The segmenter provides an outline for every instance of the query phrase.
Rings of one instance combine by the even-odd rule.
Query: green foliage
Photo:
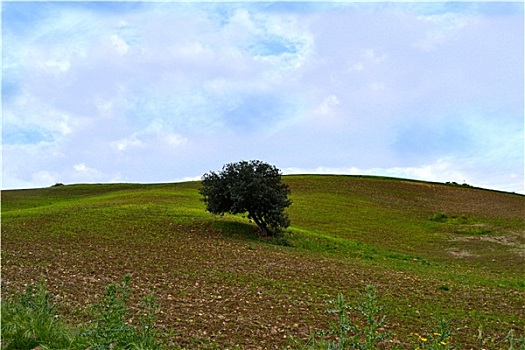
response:
[[[257,160],[252,161],[242,161],[225,165],[219,173],[212,172],[204,174],[202,178],[202,187],[199,191],[202,196],[208,211],[214,214],[242,214],[247,213],[247,217],[255,222],[260,229],[263,235],[275,235],[291,224],[284,209],[292,204],[288,197],[290,191],[289,187],[281,181],[281,171],[274,166]]]
[[[432,221],[457,225],[464,224],[468,224],[473,220],[471,219],[465,215],[449,215],[442,212],[437,212],[432,215],[432,216],[430,220]]]
[[[447,285],[442,285],[438,287],[438,290],[445,291],[449,291],[450,289],[451,288]]]
[[[130,291],[131,276],[126,275],[122,284],[113,283],[106,287],[106,292],[101,302],[93,306],[93,322],[76,327],[70,326],[63,322],[53,302],[53,296],[45,290],[45,285],[41,282],[36,288],[30,284],[24,293],[20,293],[13,301],[9,300],[2,302],[2,341],[1,350],[43,349],[94,350],[119,349],[163,349],[162,343],[159,341],[160,333],[154,326],[155,316],[158,307],[152,294],[143,299],[143,305],[139,307],[139,313],[135,316],[128,306]],[[137,318],[135,326],[128,321]]]
[[[20,350],[27,349],[85,349],[85,342],[78,337],[78,331],[64,323],[61,319],[53,302],[53,296],[45,290],[44,282],[40,282],[36,287],[33,285],[28,285],[24,293],[20,293],[12,300],[3,299],[1,307],[2,312],[1,333],[2,337],[1,348],[4,350],[16,349]]]
[[[334,307],[326,312],[337,315],[337,322],[330,322],[330,329],[326,331],[322,331],[311,337],[304,344],[299,341],[292,339],[291,345],[297,349],[302,349],[306,350],[319,349],[339,350],[352,349],[369,350],[376,349],[376,345],[391,336],[381,331],[385,321],[385,316],[380,315],[384,307],[379,305],[377,292],[373,286],[369,285],[362,296],[362,300],[355,305],[348,303],[342,294],[338,295],[337,299],[329,302]],[[361,317],[363,326],[358,323],[352,322],[353,316]]]
[[[94,305],[94,320],[92,329],[82,335],[88,338],[91,345],[91,350],[120,349],[150,349],[157,348],[161,345],[157,340],[159,333],[154,326],[154,316],[157,308],[153,296],[150,295],[143,299],[144,304],[143,311],[136,315],[138,319],[137,325],[133,325],[130,321],[135,316],[128,306],[131,289],[130,285],[131,281],[131,277],[128,273],[121,284],[112,283],[106,287],[105,295],[99,304]]]

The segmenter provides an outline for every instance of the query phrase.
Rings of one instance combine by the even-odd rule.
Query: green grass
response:
[[[29,285],[26,289],[24,293],[20,293],[15,300],[2,300],[2,321],[1,325],[2,343],[2,349],[10,350],[13,349],[33,349],[40,346],[49,349],[72,349],[81,347],[87,343],[78,342],[79,331],[68,325],[61,319],[58,311],[52,302],[53,296],[45,290],[45,285],[41,283],[37,286]]]
[[[160,307],[159,322],[173,333],[169,342],[190,348],[196,343],[203,348],[262,345],[269,348],[284,344],[286,334],[304,338],[327,321],[323,311],[324,301],[341,293],[353,298],[367,285],[375,285],[385,304],[386,326],[402,343],[411,344],[413,333],[422,331],[433,317],[450,319],[456,343],[464,347],[476,348],[480,346],[477,329],[482,325],[485,338],[501,343],[511,328],[521,337],[525,326],[523,306],[525,302],[524,266],[525,247],[524,196],[467,187],[378,177],[334,176],[285,176],[292,191],[289,213],[292,225],[283,237],[259,238],[255,226],[240,216],[217,217],[207,213],[198,193],[199,182],[172,184],[152,184],[70,185],[39,189],[2,192],[2,287],[6,296],[16,295],[25,285],[45,279],[51,292],[59,296],[65,321],[82,322],[89,318],[87,305],[95,303],[104,293],[104,287],[128,273],[134,276],[132,288],[138,295],[133,303],[153,292],[158,296]]]
[[[524,197],[510,194],[499,194],[504,199],[501,204],[514,211],[513,216],[503,219],[490,211],[488,203],[465,203],[465,210],[472,212],[458,215],[444,215],[446,219],[437,219],[433,216],[441,214],[435,210],[449,205],[448,200],[451,196],[457,202],[462,190],[472,192],[482,198],[486,191],[475,189],[462,189],[454,194],[439,194],[439,189],[445,192],[446,186],[414,182],[403,182],[389,179],[377,178],[333,176],[294,176],[287,179],[292,188],[292,197],[294,203],[289,212],[292,222],[292,232],[299,237],[297,244],[303,244],[304,237],[323,236],[327,244],[316,244],[318,250],[332,251],[330,242],[339,247],[342,254],[356,252],[355,246],[358,242],[377,258],[387,258],[391,256],[400,256],[401,260],[424,259],[438,263],[450,263],[451,257],[446,250],[456,247],[459,243],[455,241],[455,233],[465,233],[473,236],[492,233],[496,236],[510,236],[516,240],[516,248],[525,242],[523,235],[524,223],[520,216],[523,212]],[[499,260],[506,269],[513,267],[506,263],[507,249],[498,250],[495,245],[489,255],[487,250],[476,247],[472,254],[480,257],[479,261],[488,262],[488,258]],[[435,186],[434,198],[425,198],[428,186]],[[501,266],[487,264],[486,269],[495,268],[499,274]],[[519,272],[519,266],[515,267],[513,273]],[[502,206],[498,211],[506,209]],[[493,203],[497,207],[500,203]]]

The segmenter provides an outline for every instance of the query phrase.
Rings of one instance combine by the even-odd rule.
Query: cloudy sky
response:
[[[212,3],[166,2],[2,2],[2,189],[50,186],[55,183],[168,182],[199,178],[203,173],[221,168],[223,164],[242,160],[259,159],[275,165],[287,173],[374,174],[442,182],[451,181],[524,194],[524,2],[418,3],[250,2]]]

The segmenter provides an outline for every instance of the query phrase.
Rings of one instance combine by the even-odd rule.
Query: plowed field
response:
[[[464,187],[369,177],[323,176],[292,176],[283,178],[292,188],[291,227],[284,239],[258,239],[256,229],[241,217],[215,217],[205,212],[197,191],[198,183],[147,185],[77,185],[31,190],[2,192],[2,292],[7,295],[23,290],[25,285],[45,279],[48,290],[54,294],[63,314],[72,322],[87,321],[86,309],[101,297],[107,284],[121,281],[124,274],[132,274],[134,301],[153,291],[160,306],[158,326],[170,331],[169,342],[188,348],[221,348],[270,349],[285,348],[289,335],[305,338],[315,330],[326,329],[331,316],[325,313],[327,302],[341,292],[349,299],[355,298],[370,283],[377,288],[387,317],[385,330],[393,333],[391,340],[382,344],[386,348],[411,341],[414,333],[428,331],[434,318],[444,317],[450,321],[458,348],[501,348],[506,334],[511,329],[522,335],[525,327],[525,196]],[[432,221],[434,213],[443,213],[448,220]]]

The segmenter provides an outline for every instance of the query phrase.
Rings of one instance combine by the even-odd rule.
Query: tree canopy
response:
[[[212,171],[203,175],[202,180],[202,186],[199,191],[206,205],[206,209],[212,213],[222,215],[226,213],[236,214],[247,213],[247,217],[255,222],[263,235],[275,235],[290,225],[290,221],[284,209],[292,205],[288,197],[290,190],[288,186],[281,181],[281,171],[273,165],[257,160],[243,161],[224,165],[221,171],[217,173]]]

